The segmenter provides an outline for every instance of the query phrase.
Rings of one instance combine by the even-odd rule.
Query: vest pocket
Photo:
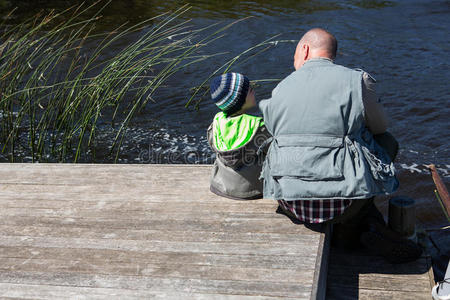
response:
[[[285,176],[298,178],[307,181],[313,181],[336,180],[343,179],[343,164],[344,158],[343,137],[315,135],[290,135],[288,136],[278,137],[272,144],[272,148],[269,154],[270,171],[270,175],[274,177],[285,177]]]
[[[378,153],[378,155],[373,154],[367,147],[361,145],[361,149],[365,159],[369,166],[373,177],[376,180],[383,181],[387,181],[391,178],[395,176],[395,168],[392,162],[388,162],[387,155],[383,155]],[[382,159],[378,158],[381,157]]]

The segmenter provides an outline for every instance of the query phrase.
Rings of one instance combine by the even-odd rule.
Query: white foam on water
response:
[[[402,163],[398,165],[403,169],[408,171],[411,173],[415,173],[424,174],[429,173],[429,168],[428,170],[427,164],[422,164],[420,165],[416,163],[413,163],[409,165],[405,163]],[[450,177],[450,166],[448,165],[436,165],[436,169],[441,176],[446,177]]]
[[[415,172],[419,173],[423,173],[423,170],[422,170],[416,167],[420,166],[419,165],[415,163],[413,163],[413,164],[409,166],[406,164],[403,163],[399,165],[401,166],[401,167],[406,170],[410,171],[411,173],[415,173]]]

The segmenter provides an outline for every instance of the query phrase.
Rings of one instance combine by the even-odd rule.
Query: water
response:
[[[183,18],[190,19],[195,26],[203,26],[218,22],[228,23],[247,16],[253,17],[231,28],[225,37],[207,49],[211,52],[229,52],[229,54],[188,69],[168,82],[169,87],[161,91],[147,108],[137,116],[129,130],[119,160],[122,163],[210,163],[213,158],[205,138],[206,129],[217,111],[216,107],[206,99],[199,106],[198,110],[183,107],[190,96],[189,88],[201,83],[204,78],[227,59],[270,37],[280,34],[275,40],[298,40],[305,31],[313,27],[323,27],[335,34],[339,42],[337,63],[366,70],[376,78],[378,92],[391,119],[390,131],[399,141],[401,148],[396,164],[401,185],[398,194],[410,196],[417,201],[417,216],[419,225],[430,231],[442,254],[449,255],[449,232],[432,230],[448,225],[433,193],[434,185],[424,165],[434,163],[448,187],[450,180],[450,162],[449,155],[450,135],[449,124],[450,114],[448,81],[450,77],[448,50],[450,46],[450,1],[440,0],[433,1],[421,0],[377,1],[362,0],[353,1],[190,1],[193,7]],[[245,74],[251,79],[283,78],[293,71],[292,59],[296,44],[287,42],[277,44],[256,58],[244,63],[234,70]],[[124,22],[135,23],[181,5],[183,1],[124,1],[114,1],[104,12],[98,30],[110,30]],[[15,17],[7,22],[16,22],[30,16],[41,9],[64,9],[74,1],[4,1],[0,2],[3,13],[13,6],[18,6]],[[257,97],[261,99],[269,97],[275,83],[268,83],[257,88]],[[107,126],[102,126],[99,141],[112,139],[114,132]],[[106,153],[107,143],[98,142],[97,154]],[[387,205],[385,201],[379,204],[386,211]],[[97,162],[108,162],[98,157]],[[441,258],[440,264],[445,263],[445,258]]]

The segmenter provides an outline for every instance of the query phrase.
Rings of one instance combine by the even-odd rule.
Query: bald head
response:
[[[305,33],[299,42],[294,56],[294,67],[297,69],[301,67],[305,61],[312,58],[323,57],[333,59],[336,57],[337,47],[337,40],[332,34],[325,30],[320,28],[314,28]]]
[[[325,30],[320,28],[315,28],[310,30],[306,33],[304,35],[301,39],[299,43],[305,43],[309,44],[310,51],[315,52],[322,52],[329,56],[329,58],[333,59],[336,57],[337,45],[337,40],[332,34]]]

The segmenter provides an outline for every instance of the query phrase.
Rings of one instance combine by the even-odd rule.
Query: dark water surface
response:
[[[280,34],[275,40],[298,40],[305,31],[313,27],[323,27],[335,34],[339,42],[338,56],[336,62],[350,67],[361,68],[372,74],[378,81],[377,90],[391,119],[390,130],[400,142],[401,148],[396,164],[401,185],[399,193],[416,199],[418,222],[428,230],[448,225],[433,194],[434,186],[430,176],[424,165],[434,162],[447,185],[450,181],[450,163],[449,150],[450,140],[449,71],[450,27],[450,1],[441,0],[355,1],[342,1],[190,1],[193,7],[183,18],[190,19],[195,26],[205,26],[221,20],[225,24],[244,17],[253,16],[228,30],[226,36],[207,49],[211,52],[229,52],[228,56],[212,59],[206,64],[198,65],[171,79],[168,86],[155,97],[156,103],[152,103],[134,119],[119,159],[120,163],[181,163],[185,162],[202,163],[211,162],[211,153],[205,140],[205,131],[218,109],[207,99],[200,104],[198,110],[185,108],[190,87],[200,84],[207,75],[218,67],[228,58],[270,37]],[[105,10],[98,30],[110,30],[125,22],[135,23],[171,9],[176,9],[186,2],[169,0],[163,1],[115,0]],[[293,71],[292,59],[296,44],[292,42],[275,43],[271,49],[233,69],[247,75],[251,79],[282,79]],[[18,6],[13,22],[29,17],[41,9],[65,9],[75,1],[0,1],[0,8],[4,13],[14,6]],[[268,83],[257,87],[257,98],[268,98],[275,83]],[[112,139],[113,133],[108,126],[103,126],[100,140]],[[449,243],[440,242],[447,245],[440,250],[444,253],[449,250]],[[386,209],[386,203],[381,203],[381,208]],[[435,239],[442,239],[442,234]]]

